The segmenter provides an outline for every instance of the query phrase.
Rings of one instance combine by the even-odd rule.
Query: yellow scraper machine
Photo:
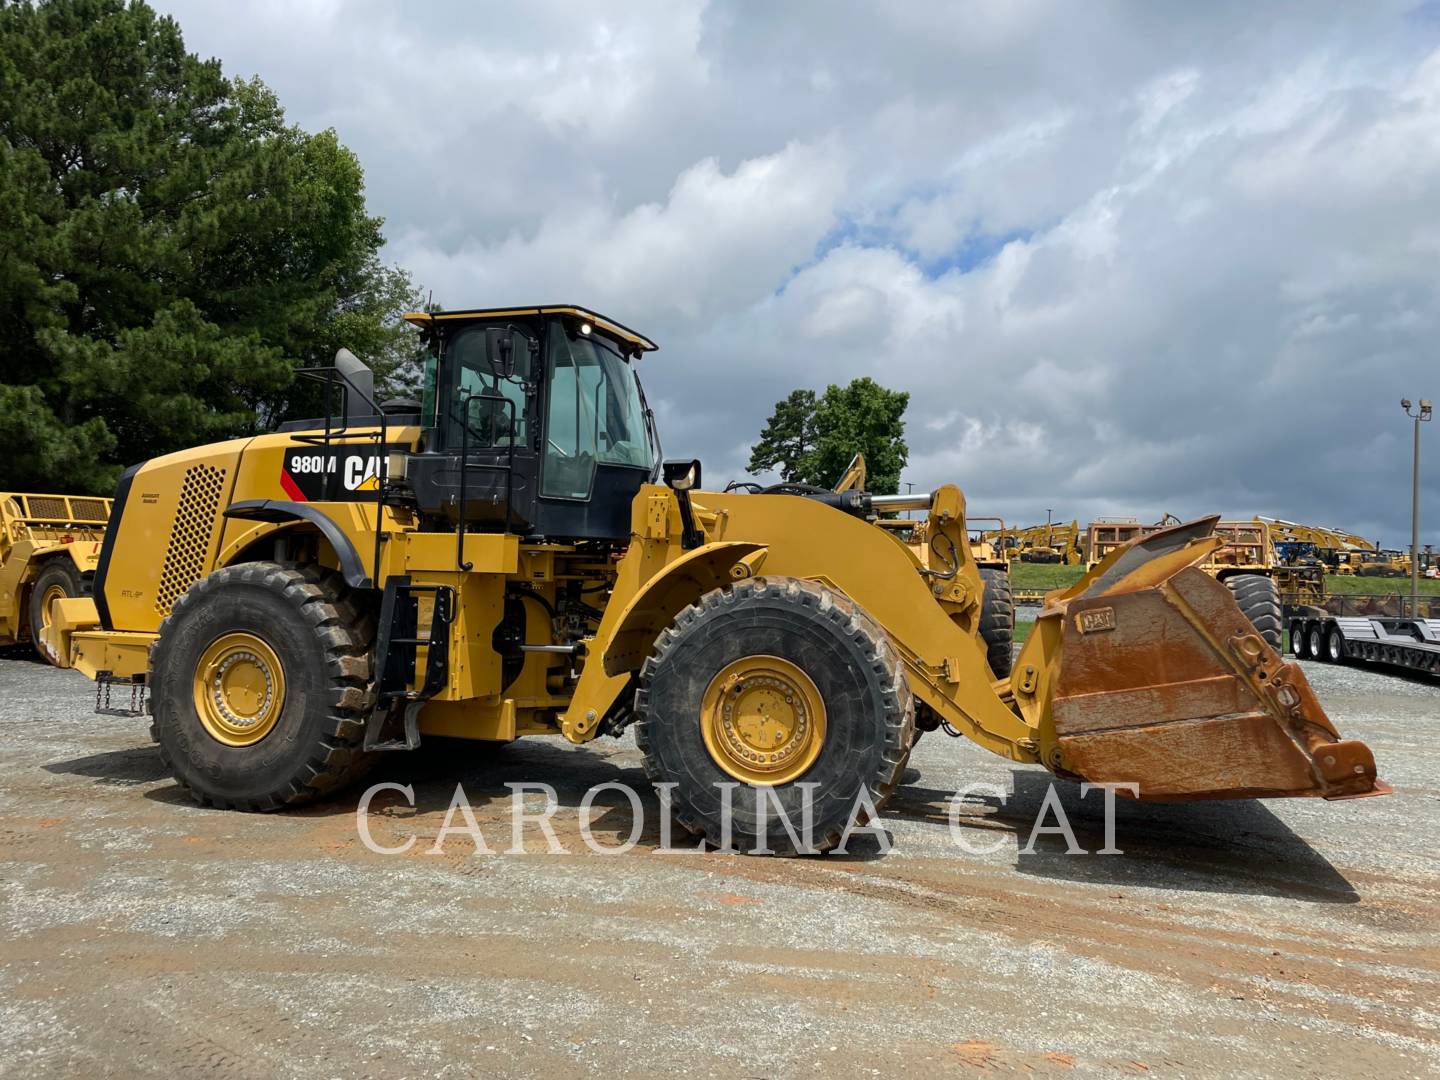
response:
[[[1283,661],[1242,614],[1229,590],[1200,568],[1223,542],[1210,518],[1158,530],[1117,548],[1070,588],[1050,594],[1031,637],[1007,672],[982,629],[985,592],[957,486],[907,496],[807,489],[704,490],[699,461],[664,462],[637,372],[654,343],[617,322],[576,306],[410,314],[428,351],[423,401],[375,403],[369,369],[342,349],[334,367],[308,372],[327,384],[330,414],[263,434],[162,457],[131,470],[122,480],[91,598],[61,599],[46,633],[57,655],[92,678],[146,689],[153,734],[174,777],[203,803],[252,811],[290,806],[355,781],[379,752],[413,747],[430,734],[494,741],[555,734],[577,743],[633,730],[652,781],[674,783],[672,804],[682,824],[718,843],[727,801],[735,847],[792,850],[779,810],[797,822],[810,801],[816,848],[834,846],[858,804],[884,805],[920,733],[944,727],[1012,761],[1039,764],[1066,778],[1137,786],[1140,799],[1367,795],[1385,792],[1366,745],[1341,739],[1296,666]],[[922,515],[904,532],[880,524],[905,510]]]
[[[111,500],[84,496],[0,492],[0,646],[30,641],[44,656],[43,637],[55,604],[62,599],[83,596],[89,591],[110,511]]]

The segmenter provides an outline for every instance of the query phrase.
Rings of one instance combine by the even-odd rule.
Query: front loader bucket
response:
[[[1051,596],[1037,628],[1059,656],[1051,700],[1056,749],[1048,757],[1055,769],[1097,783],[1136,784],[1141,800],[1292,796],[1354,797],[1387,793],[1391,789],[1377,778],[1373,754],[1361,741],[1341,740],[1297,665],[1283,661],[1246,620],[1226,587],[1197,567],[1222,542],[1213,536],[1215,517],[1164,529],[1117,550],[1071,589]]]

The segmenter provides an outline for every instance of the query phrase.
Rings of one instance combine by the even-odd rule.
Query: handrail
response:
[[[324,384],[327,391],[339,381],[345,391],[344,423],[337,431],[332,426],[332,395],[326,393],[325,431],[321,436],[297,435],[295,441],[329,447],[333,440],[347,434],[350,426],[350,396],[352,392],[371,407],[379,425],[378,433],[367,438],[378,440],[378,462],[375,507],[374,542],[372,562],[372,587],[380,587],[381,550],[386,534],[383,528],[383,510],[388,487],[388,427],[385,413],[371,394],[365,393],[342,371],[335,367],[299,368],[295,374]]]
[[[468,469],[473,468],[506,472],[506,493],[503,518],[504,530],[508,533],[510,529],[513,491],[514,449],[516,434],[516,409],[514,401],[492,389],[488,388],[477,394],[466,395],[461,401],[462,411],[461,416],[460,479],[457,500],[457,539],[456,564],[463,573],[473,569],[473,564],[465,559],[463,547],[468,513],[466,496]],[[510,433],[507,451],[507,462],[503,465],[480,462],[471,463],[468,458],[469,420],[470,403],[476,400],[502,403],[508,410]]]

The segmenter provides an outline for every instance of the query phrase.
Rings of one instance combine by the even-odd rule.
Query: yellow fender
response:
[[[614,630],[607,636],[603,627],[600,636],[607,639],[604,655],[604,669],[611,676],[639,669],[659,633],[670,624],[683,608],[711,590],[752,575],[756,567],[755,560],[745,561],[764,550],[765,544],[737,541],[723,541],[705,544],[682,555],[646,581],[622,608]]]
[[[656,638],[683,608],[710,590],[753,575],[765,557],[765,545],[752,542],[712,542],[686,552],[669,538],[637,539],[620,563],[615,589],[592,646],[600,655],[588,658],[569,704],[561,718],[562,733],[570,740],[581,743],[594,737],[598,724],[647,657]]]

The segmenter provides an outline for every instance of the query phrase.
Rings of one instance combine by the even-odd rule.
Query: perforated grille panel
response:
[[[41,496],[31,496],[27,498],[28,506],[28,516],[37,518],[64,519],[68,517],[67,509],[64,500],[60,498]]]
[[[225,469],[197,464],[186,471],[156,596],[155,610],[163,615],[169,613],[176,598],[205,572],[211,537],[225,476]]]
[[[94,499],[73,498],[70,500],[73,515],[77,521],[87,521],[104,522],[108,520],[108,511],[105,501],[100,499]]]

